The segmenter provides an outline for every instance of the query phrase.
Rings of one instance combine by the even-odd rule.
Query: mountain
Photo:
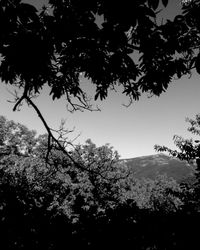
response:
[[[146,178],[155,179],[156,176],[165,174],[169,177],[173,177],[176,181],[181,182],[189,182],[194,181],[195,177],[194,178],[195,169],[194,165],[190,165],[185,161],[181,161],[175,158],[169,156],[165,154],[154,154],[156,155],[145,156],[128,159],[122,159],[119,164],[122,164],[129,169],[133,173],[136,178]]]

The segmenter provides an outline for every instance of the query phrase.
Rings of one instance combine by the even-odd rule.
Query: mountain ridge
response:
[[[157,154],[144,156],[141,156],[133,158],[123,159],[120,160],[120,164],[122,164],[130,170],[136,178],[147,178],[154,179],[157,177],[156,176],[165,174],[169,177],[170,177],[174,178],[177,182],[193,182],[195,178],[194,173],[195,175],[195,166],[190,164],[186,161],[182,161],[178,159],[162,153]]]

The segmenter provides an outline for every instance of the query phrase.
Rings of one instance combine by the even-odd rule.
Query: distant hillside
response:
[[[134,174],[136,178],[141,178],[143,177],[153,179],[158,175],[165,174],[169,177],[172,177],[179,182],[188,181],[186,182],[194,181],[194,174],[195,170],[194,166],[189,165],[187,162],[178,160],[178,159],[167,156],[169,155],[161,154],[157,154],[155,155],[154,155],[139,157],[128,159],[122,159],[120,163],[123,164],[131,170]]]

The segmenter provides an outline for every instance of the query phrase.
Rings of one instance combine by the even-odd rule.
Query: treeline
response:
[[[49,148],[48,135],[36,136],[36,132],[14,121],[9,121],[1,115],[0,120],[0,221],[1,249],[70,249],[80,247],[84,249],[110,248],[119,247],[137,249],[157,249],[161,250],[186,249],[197,249],[198,239],[199,211],[198,207],[197,188],[189,187],[185,184],[180,184],[166,176],[159,176],[154,180],[145,179],[137,180],[119,161],[119,154],[108,144],[98,147],[88,139],[84,145],[77,145],[68,149],[68,155],[59,149],[56,144],[51,144],[51,151]],[[69,154],[76,162],[71,161]],[[63,142],[67,149],[67,142]]]

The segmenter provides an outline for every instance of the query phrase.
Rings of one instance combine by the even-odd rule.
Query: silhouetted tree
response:
[[[25,101],[35,109],[43,123],[51,139],[59,144],[38,108],[33,101],[32,97],[41,93],[44,86],[48,85],[53,99],[65,96],[72,109],[92,109],[89,100],[80,83],[80,74],[96,85],[95,99],[100,98],[101,100],[107,97],[108,90],[121,84],[124,94],[130,97],[130,101],[138,100],[141,93],[145,92],[155,95],[159,95],[168,88],[168,85],[175,75],[179,78],[184,74],[190,73],[194,66],[199,73],[199,17],[198,13],[200,2],[195,0],[183,5],[181,15],[176,16],[173,21],[165,20],[161,23],[158,19],[161,9],[167,6],[169,0],[141,0],[133,1],[129,0],[123,1],[87,0],[83,2],[75,0],[71,1],[61,1],[49,0],[49,5],[43,7],[40,11],[30,4],[25,3],[20,0],[0,1],[0,20],[1,24],[0,35],[0,52],[1,56],[0,75],[1,80],[22,90],[22,96],[16,94],[14,111]]]
[[[14,109],[24,100],[31,104],[30,99],[32,94],[39,93],[45,84],[49,85],[53,99],[65,96],[74,109],[81,107],[73,103],[73,97],[76,97],[84,108],[89,108],[86,97],[79,83],[80,74],[84,74],[85,77],[91,79],[96,86],[95,100],[99,97],[102,99],[106,98],[108,89],[118,84],[123,85],[124,93],[132,99],[138,99],[141,92],[148,92],[158,95],[167,89],[169,83],[175,74],[179,77],[184,74],[189,73],[194,63],[198,72],[199,64],[198,48],[199,40],[198,18],[199,1],[195,0],[183,5],[182,12],[173,21],[167,20],[160,24],[157,19],[161,9],[168,4],[168,0],[141,0],[120,2],[99,0],[78,1],[61,1],[49,0],[49,6],[44,6],[40,12],[32,5],[24,3],[20,0],[1,1],[0,8],[2,28],[1,29],[0,52],[2,56],[0,71],[1,80],[24,89],[24,94],[18,99]]]
[[[30,103],[31,94],[40,93],[45,83],[50,86],[53,99],[66,95],[67,99],[73,108],[80,107],[72,104],[72,97],[77,97],[82,107],[89,108],[86,98],[79,84],[80,73],[82,73],[96,85],[96,92],[95,99],[99,98],[104,99],[107,95],[108,89],[119,83],[124,87],[124,93],[137,100],[139,96],[139,89],[145,92],[149,90],[155,94],[159,94],[167,87],[170,77],[176,73],[176,66],[173,72],[168,72],[167,63],[173,58],[167,58],[169,52],[164,51],[165,41],[161,30],[155,21],[159,0],[149,0],[120,2],[99,0],[88,0],[83,3],[79,1],[49,1],[50,6],[44,6],[40,12],[32,5],[24,3],[20,0],[10,0],[0,2],[1,20],[2,25],[0,51],[2,55],[2,61],[0,69],[2,80],[24,89],[22,97],[18,100],[14,109],[18,106],[23,99]],[[135,51],[141,55],[140,62],[130,55]],[[165,64],[164,73],[158,68],[161,60]],[[163,0],[161,1],[165,7],[169,1]],[[164,75],[161,79],[155,75],[159,73]],[[102,22],[97,18],[102,16]],[[149,76],[144,77],[149,72]],[[164,79],[165,74],[168,78]],[[156,91],[156,82],[158,86]]]

